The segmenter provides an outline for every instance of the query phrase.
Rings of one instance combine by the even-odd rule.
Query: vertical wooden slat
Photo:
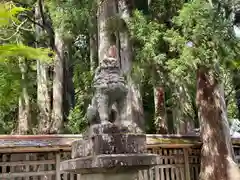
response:
[[[70,173],[70,180],[74,180],[74,178],[75,174],[74,173]]]
[[[55,174],[56,180],[61,180],[60,164],[61,159],[60,156],[60,152],[57,152],[56,155],[56,176]]]
[[[182,148],[180,152],[182,153],[180,153],[181,155],[182,156],[183,156],[183,157],[182,157],[180,157],[180,162],[182,166],[183,164],[183,166],[180,167],[181,180],[186,180],[185,177],[184,169],[184,153]]]
[[[160,159],[160,165],[163,165],[163,149],[160,149],[159,153],[160,153],[161,158]],[[165,180],[164,174],[164,170],[162,166],[161,166],[160,170],[161,174],[161,180]]]
[[[48,153],[48,155],[47,159],[50,160],[54,159],[54,153]],[[52,168],[53,165],[51,164],[47,164],[47,171],[49,171],[53,170],[53,166]],[[54,176],[53,178],[54,175],[49,175],[47,178],[47,180],[54,180]],[[56,179],[56,178],[55,177],[55,179]]]
[[[38,165],[33,165],[33,171],[36,172],[38,171]],[[39,154],[35,153],[33,155],[33,160],[38,160],[38,156],[37,155]],[[33,176],[32,179],[34,180],[38,180],[38,177],[37,176]]]
[[[171,180],[175,180],[175,165],[174,164],[175,154],[173,149],[170,149],[169,152],[170,157],[171,155],[170,162],[171,166],[172,166],[170,170],[171,176]]]
[[[158,165],[154,167],[155,171],[155,180],[160,180],[160,175],[159,166]],[[153,154],[159,154],[159,148],[155,148],[153,152],[155,153]]]
[[[154,178],[153,174],[154,168],[150,168],[149,171],[149,180],[154,180]]]
[[[69,173],[64,173],[63,176],[63,180],[68,180],[68,177]]]
[[[79,173],[77,176],[77,180],[80,180],[81,176]]]
[[[2,155],[2,160],[3,162],[7,162],[7,155],[5,154]],[[7,171],[6,170],[6,166],[3,166],[2,169],[2,173],[6,173]],[[3,180],[8,180],[5,178],[3,178]]]
[[[180,165],[181,163],[181,159],[180,161],[181,156],[180,155],[181,151],[179,150],[174,150],[175,154],[175,160],[174,158],[175,165]],[[176,180],[181,180],[181,176],[179,168],[181,167],[177,166],[176,167],[175,172],[176,176]]]
[[[167,165],[169,161],[169,154],[167,149],[164,149],[164,157],[165,161],[164,164]],[[168,180],[170,180],[170,174],[168,166],[167,168],[165,168],[166,175],[165,179]]]
[[[148,170],[143,170],[143,174],[144,180],[148,180]]]
[[[40,167],[38,168],[40,172],[45,171],[45,164],[44,164],[37,165]],[[45,160],[45,154],[41,153],[38,154],[40,160]],[[40,177],[41,180],[46,180],[47,178],[47,176],[46,175],[43,175],[41,176]]]
[[[183,150],[184,154],[184,165],[185,169],[184,167],[185,173],[185,178],[186,180],[190,180],[190,175],[189,164],[188,149],[184,148]]]
[[[16,172],[16,170],[15,166],[10,166],[10,173],[12,173]],[[15,160],[14,159],[12,155],[10,155],[10,160],[11,162]],[[13,178],[14,180],[16,179],[14,178]]]
[[[144,180],[144,178],[143,173],[144,173],[141,169],[138,173],[138,180]]]
[[[30,166],[28,165],[25,166],[25,171],[28,172],[30,172]],[[27,161],[31,160],[30,159],[30,155],[28,154],[25,155]],[[29,177],[25,177],[24,180],[29,180]]]

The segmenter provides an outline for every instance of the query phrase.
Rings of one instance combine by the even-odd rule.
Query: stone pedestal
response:
[[[158,162],[158,156],[153,154],[146,153],[146,134],[133,134],[125,132],[123,134],[121,130],[122,129],[112,124],[104,124],[102,125],[94,125],[90,127],[88,135],[81,140],[75,141],[72,145],[72,159],[65,161],[61,163],[61,170],[78,174],[82,174],[81,179],[88,180],[93,180],[97,178],[98,180],[117,179],[121,180],[126,179],[133,180],[138,171],[139,170],[146,169],[157,164]]]
[[[136,179],[137,175],[137,173],[126,173],[110,174],[101,173],[99,174],[87,174],[87,175],[85,174],[81,175],[81,180],[132,180]]]

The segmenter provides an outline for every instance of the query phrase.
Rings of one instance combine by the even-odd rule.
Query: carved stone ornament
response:
[[[126,112],[126,101],[128,90],[124,76],[121,70],[119,61],[114,54],[117,52],[113,46],[109,51],[109,56],[102,60],[96,70],[95,75],[93,81],[94,95],[92,101],[87,110],[87,117],[90,125],[99,124],[104,124],[113,123],[118,126],[128,128],[129,124],[129,120],[127,119]]]
[[[116,57],[116,47],[111,47],[107,57],[102,61],[96,70],[93,82],[94,94],[92,101],[87,110],[87,117],[90,125],[87,132],[83,135],[83,139],[78,140],[72,143],[72,159],[62,162],[60,169],[64,171],[78,173],[86,176],[86,179],[91,179],[91,174],[97,174],[102,177],[102,175],[109,177],[109,174],[115,174],[113,180],[117,177],[117,172],[124,174],[130,173],[131,174],[136,173],[141,169],[146,169],[159,163],[158,155],[150,154],[146,152],[146,135],[142,133],[136,133],[135,129],[131,126],[132,122],[131,119],[127,119],[126,112],[126,107],[128,89],[125,80],[121,71],[119,62]]]

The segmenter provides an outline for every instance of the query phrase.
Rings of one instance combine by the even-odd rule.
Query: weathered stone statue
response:
[[[119,128],[125,132],[130,132],[135,133],[137,130],[137,128],[133,127],[130,119],[127,119],[127,105],[126,107],[128,89],[125,78],[121,70],[119,61],[116,56],[116,47],[112,46],[109,50],[108,56],[106,56],[104,60],[99,63],[101,64],[97,67],[93,81],[94,95],[92,101],[87,110],[87,118],[90,125],[99,124],[109,124],[113,123],[119,127]]]
[[[61,170],[82,174],[81,179],[88,180],[88,179],[95,180],[125,179],[134,180],[139,169],[145,169],[157,164],[157,155],[150,154],[146,153],[146,135],[142,133],[138,134],[135,132],[134,128],[131,128],[132,119],[127,119],[126,112],[126,98],[128,90],[123,76],[121,72],[120,66],[115,54],[111,52],[116,52],[116,48],[110,48],[110,52],[106,58],[101,62],[95,73],[93,84],[95,92],[92,101],[87,110],[87,117],[90,125],[86,135],[85,134],[82,140],[75,141],[72,145],[72,159],[61,163]]]
[[[104,124],[111,122],[111,123],[116,121],[116,119],[111,119],[111,113],[117,113],[119,116],[119,121],[126,122],[126,112],[125,107],[127,92],[127,87],[117,59],[112,57],[106,57],[100,64],[98,68],[96,69],[94,78],[93,85],[95,92],[92,102],[87,111],[87,117],[91,124],[99,123]],[[114,103],[116,104],[117,111],[118,112],[113,112],[113,107]]]

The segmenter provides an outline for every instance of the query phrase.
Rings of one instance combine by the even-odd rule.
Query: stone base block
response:
[[[60,167],[61,171],[72,172],[78,174],[110,173],[117,173],[125,172],[123,173],[131,172],[135,172],[142,169],[146,169],[153,166],[157,165],[159,161],[159,157],[158,155],[150,154],[113,154],[111,155],[101,155],[95,156],[85,157],[74,159],[69,160],[62,162]]]
[[[100,124],[96,124],[92,125],[89,127],[87,133],[86,131],[86,135],[85,139],[88,139],[92,137],[93,136],[103,134],[111,134],[128,133],[137,133],[134,131],[132,132],[130,131],[131,127],[130,129],[127,127],[131,125],[126,126],[123,124],[117,125],[113,123],[108,122],[110,123]]]
[[[126,154],[141,153],[145,153],[146,149],[146,135],[140,134],[101,134],[99,135],[95,135],[90,138],[91,139],[79,140],[72,143],[72,159],[87,156],[101,155],[108,154]]]
[[[111,174],[99,173],[97,174],[85,174],[81,175],[81,180],[136,180],[137,178],[137,173],[117,173]]]

